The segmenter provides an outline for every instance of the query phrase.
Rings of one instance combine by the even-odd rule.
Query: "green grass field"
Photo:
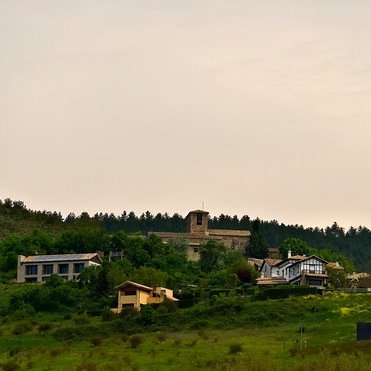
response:
[[[356,322],[361,321],[371,321],[371,296],[364,294],[346,294],[334,293],[324,297],[314,296],[257,302],[249,302],[242,311],[220,313],[210,318],[208,325],[192,331],[186,322],[178,330],[132,333],[113,331],[116,322],[102,323],[101,318],[82,315],[65,316],[56,314],[38,314],[29,318],[18,318],[17,313],[2,317],[0,329],[0,365],[5,370],[195,370],[371,370],[371,342],[367,341],[356,342]],[[88,334],[62,341],[55,338],[55,331],[65,332],[68,328],[83,333],[85,328]],[[204,305],[197,309],[189,308],[189,313],[203,317],[202,308],[208,307]],[[110,326],[111,331],[93,332],[100,326]],[[179,310],[171,318],[183,318],[183,310]],[[252,317],[248,317],[246,312],[251,304]],[[275,310],[279,313],[279,317],[271,317]],[[228,317],[233,315],[237,317],[235,323]],[[133,321],[129,317],[119,321]],[[231,299],[224,298],[223,302],[227,303]],[[285,317],[281,317],[282,310],[286,313]],[[222,306],[216,307],[220,312]],[[250,301],[246,298],[240,300]]]

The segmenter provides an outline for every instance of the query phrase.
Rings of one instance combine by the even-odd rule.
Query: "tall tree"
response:
[[[311,250],[312,250],[311,246],[304,241],[298,238],[286,238],[282,243],[280,247],[280,253],[283,258],[286,258],[288,255],[288,251],[291,251],[292,256],[293,255],[307,255],[311,254]]]
[[[200,248],[200,264],[201,270],[205,272],[209,272],[219,266],[223,263],[223,256],[226,250],[225,246],[221,242],[210,240],[204,244]]]
[[[252,233],[250,239],[248,251],[249,249],[249,251],[248,255],[251,257],[258,258],[262,259],[267,257],[268,255],[268,246],[266,241],[260,230],[260,221],[257,217],[252,223]]]

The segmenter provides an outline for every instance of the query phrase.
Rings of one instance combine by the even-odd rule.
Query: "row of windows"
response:
[[[68,274],[69,272],[69,264],[58,264],[57,268],[57,272],[53,272],[54,268],[53,264],[44,264],[46,265],[42,265],[42,274],[45,275],[50,275],[54,273],[63,274]],[[38,275],[38,271],[39,267],[38,265],[27,265],[25,266],[26,270],[26,275]],[[85,264],[83,263],[74,263],[73,266],[73,273],[81,273],[81,272],[84,268]]]
[[[25,282],[31,283],[35,283],[39,281],[38,280],[37,277],[26,277],[25,280]],[[50,278],[50,276],[44,276],[43,278],[42,276],[42,281],[48,281]],[[59,276],[62,278],[67,281],[69,278],[69,276]],[[73,276],[72,279],[75,280],[77,279],[77,276]]]

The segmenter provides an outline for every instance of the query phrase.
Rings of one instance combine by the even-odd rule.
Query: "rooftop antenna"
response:
[[[202,201],[202,209],[204,212],[204,201]]]

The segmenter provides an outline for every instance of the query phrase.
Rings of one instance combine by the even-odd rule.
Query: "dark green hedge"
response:
[[[278,299],[287,298],[291,296],[302,296],[312,294],[317,294],[317,288],[313,287],[305,286],[301,286],[291,285],[289,286],[280,286],[269,288],[261,289],[259,296],[262,299]]]

